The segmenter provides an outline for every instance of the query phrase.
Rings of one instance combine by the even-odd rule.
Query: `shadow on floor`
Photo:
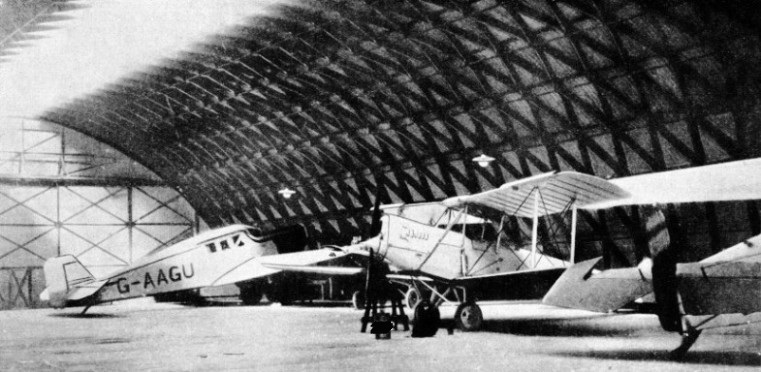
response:
[[[483,331],[501,333],[505,333],[518,335],[547,336],[570,337],[626,336],[650,330],[657,331],[657,328],[638,326],[639,325],[616,324],[613,322],[600,322],[601,318],[597,316],[591,316],[587,318],[559,319],[524,319],[502,320],[485,320],[483,326]]]
[[[52,317],[65,318],[71,318],[92,319],[103,319],[122,318],[126,316],[122,315],[113,314],[95,313],[88,313],[82,314],[78,312],[74,313],[55,313],[48,315]]]
[[[311,302],[307,301],[303,302],[296,302],[286,305],[264,301],[254,305],[245,305],[239,301],[229,300],[215,301],[214,299],[201,302],[184,302],[178,304],[191,307],[218,307],[241,306],[276,306],[299,307],[327,307],[331,308],[336,307],[352,307],[351,303],[346,301],[315,301]]]
[[[689,364],[708,364],[725,365],[748,366],[761,366],[761,357],[760,353],[735,351],[701,351],[688,351],[686,355],[678,362]],[[621,349],[621,350],[590,351],[557,353],[554,355],[583,358],[608,359],[639,361],[672,361],[668,350]]]

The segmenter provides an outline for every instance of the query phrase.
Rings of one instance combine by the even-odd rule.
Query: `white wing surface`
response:
[[[626,191],[631,197],[615,200],[610,200],[584,207],[588,209],[600,209],[623,205],[639,205],[723,201],[756,200],[761,199],[761,158],[748,160],[738,161],[684,169],[633,176],[610,180],[609,182]]]
[[[445,205],[455,208],[460,208],[470,204],[474,204],[491,208],[506,214],[521,217],[534,217],[534,197],[539,197],[538,215],[545,215],[562,212],[574,203],[578,209],[597,204],[629,198],[629,193],[617,185],[598,177],[575,172],[554,172],[539,175],[504,184],[500,188],[471,195],[453,197],[442,201]]]
[[[318,250],[268,256],[260,258],[262,265],[270,269],[297,272],[311,273],[323,275],[355,275],[361,273],[364,269],[357,267],[329,266],[319,266],[320,263],[327,262],[347,255],[348,253],[339,250],[328,248],[324,248]]]

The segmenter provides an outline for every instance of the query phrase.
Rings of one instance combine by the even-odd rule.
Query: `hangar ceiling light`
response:
[[[479,155],[481,156],[475,157],[471,160],[476,163],[481,167],[486,168],[491,162],[495,160],[495,158],[488,156],[484,154]]]
[[[287,187],[284,188],[278,191],[278,195],[279,193],[283,198],[288,199],[289,199],[297,192]]]

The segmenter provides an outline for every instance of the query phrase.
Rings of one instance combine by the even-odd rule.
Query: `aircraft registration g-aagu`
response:
[[[242,225],[233,225],[221,228],[209,230],[175,244],[158,248],[137,260],[129,266],[118,270],[102,278],[96,278],[72,254],[48,259],[44,265],[44,271],[47,287],[39,297],[55,308],[85,306],[83,313],[91,306],[101,303],[162,294],[204,287],[236,284],[241,290],[241,299],[245,302],[256,302],[261,296],[261,286],[256,284],[257,279],[267,277],[280,271],[264,267],[258,262],[262,256],[273,255],[283,251],[292,251],[294,247],[282,247],[284,239],[279,239],[292,231],[284,231],[263,235],[250,226]]]

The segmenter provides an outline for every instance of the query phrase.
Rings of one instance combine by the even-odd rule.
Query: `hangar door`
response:
[[[198,225],[194,210],[174,189],[165,186],[147,170],[142,170],[120,154],[80,135],[52,125],[26,122],[0,132],[0,309],[41,306],[38,296],[45,286],[42,267],[46,259],[63,254],[73,254],[97,277],[127,265],[152,250],[194,234]]]

